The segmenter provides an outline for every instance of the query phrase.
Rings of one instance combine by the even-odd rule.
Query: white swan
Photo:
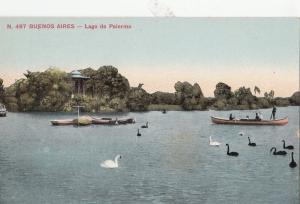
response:
[[[118,155],[116,156],[114,161],[112,160],[105,160],[105,161],[101,163],[101,167],[106,168],[118,168],[118,159],[120,159],[123,157],[120,155]]]
[[[242,132],[237,133],[240,135],[238,136],[244,136],[245,134],[245,133],[241,131]]]
[[[213,141],[211,135],[209,138],[209,145],[213,146],[217,146],[221,145],[221,143],[216,141]]]

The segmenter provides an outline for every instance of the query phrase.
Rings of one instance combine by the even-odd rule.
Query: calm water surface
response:
[[[57,127],[50,125],[50,119],[74,118],[77,114],[55,113],[9,113],[7,118],[0,118],[0,203],[32,204],[49,203],[57,204],[64,203],[164,203],[260,203],[264,204],[273,203],[299,203],[299,140],[297,133],[299,126],[299,107],[289,107],[287,108],[278,108],[278,116],[289,116],[289,124],[285,126],[235,126],[213,125],[210,120],[210,115],[214,115],[228,117],[230,112],[223,111],[185,112],[169,112],[165,114],[157,112],[118,114],[112,117],[136,117],[137,123],[124,126],[101,126],[75,127],[71,126]],[[273,156],[268,152],[273,145],[282,150],[282,138],[295,147],[295,157],[298,167],[294,169],[289,168],[290,156]],[[100,167],[100,163],[107,159],[113,159],[118,153],[123,156],[118,169],[106,169]],[[231,150],[239,152],[241,156],[233,158],[226,155],[226,143],[230,144]],[[136,138],[136,130],[148,120],[150,128],[141,130],[142,136]],[[211,134],[215,140],[223,144],[219,147],[212,147],[208,145],[208,139]],[[246,111],[233,111],[236,116],[254,116],[254,112]],[[247,135],[256,143],[257,147],[248,147]],[[266,119],[270,115],[271,109],[262,110]],[[239,131],[244,131],[245,136],[238,136]],[[97,116],[112,116],[98,114]]]

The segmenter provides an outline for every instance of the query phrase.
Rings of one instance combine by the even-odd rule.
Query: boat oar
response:
[[[270,121],[272,118],[272,114],[271,112]]]

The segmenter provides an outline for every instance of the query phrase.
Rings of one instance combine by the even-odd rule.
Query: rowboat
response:
[[[111,125],[128,124],[135,123],[135,120],[132,118],[125,118],[119,119],[115,118],[117,119],[107,118],[96,118],[94,117],[92,121],[93,124],[98,124]]]
[[[0,103],[0,117],[5,117],[6,115],[7,110],[6,109],[4,105]]]
[[[52,125],[58,126],[71,125],[80,125],[80,126],[93,124],[98,125],[113,125],[126,124],[130,124],[135,123],[135,120],[132,118],[113,119],[111,118],[99,118],[87,116],[81,116],[81,117],[74,119],[55,120],[53,120],[51,121]]]
[[[58,126],[69,125],[73,125],[74,124],[73,119],[67,119],[65,120],[53,120],[51,121],[52,125]]]
[[[116,120],[113,121],[112,119],[104,118],[93,118],[92,123],[95,124],[110,125],[115,125],[117,124]]]
[[[120,124],[128,124],[135,123],[135,119],[133,118],[122,118],[124,119],[119,119],[118,122]]]
[[[211,119],[213,123],[218,124],[236,125],[285,125],[288,123],[288,119],[287,117],[279,119],[273,120],[264,120],[246,119],[235,119],[231,120],[223,118],[215,117],[211,116]]]

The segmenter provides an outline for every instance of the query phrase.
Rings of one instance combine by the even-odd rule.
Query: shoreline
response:
[[[174,108],[173,109],[169,107],[170,108],[165,108],[166,111],[179,112],[197,112],[216,111],[216,112],[223,111],[257,111],[262,110],[271,109],[271,107],[264,108],[250,109],[211,109],[199,110],[201,109],[195,110],[197,109],[191,110],[185,110],[179,105],[172,105],[170,106],[174,106]],[[91,111],[80,111],[81,113],[100,114],[98,113],[109,114],[120,114],[125,113],[123,114],[134,113],[138,113],[157,112],[162,112],[163,109],[156,109],[150,106],[150,109],[143,111],[114,111],[110,110],[104,111],[99,111],[95,112]],[[77,111],[75,111],[6,111],[9,113],[73,113]],[[300,106],[298,105],[292,105],[288,106],[277,106],[277,108],[281,108],[296,107],[300,108]],[[171,105],[164,105],[167,106],[165,107],[169,106]]]

